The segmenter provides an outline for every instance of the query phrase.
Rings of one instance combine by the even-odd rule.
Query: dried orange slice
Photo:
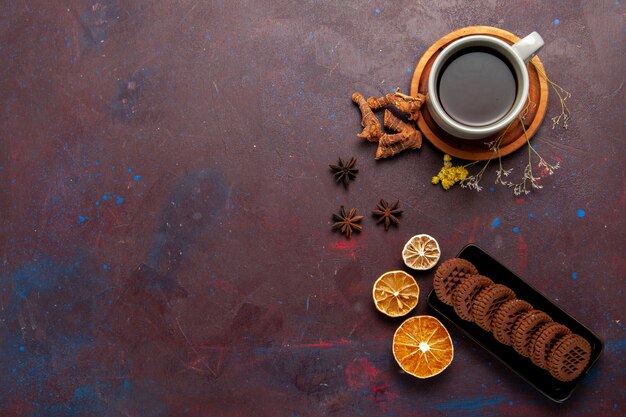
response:
[[[437,375],[447,368],[453,360],[454,350],[451,338],[447,330],[441,322],[435,317],[425,315],[411,317],[402,323],[395,333],[393,339],[393,355],[397,362],[404,371],[418,378],[424,379]]]
[[[418,303],[419,288],[417,283],[413,277],[404,271],[397,270],[387,272],[380,276],[374,284],[372,293],[374,302],[377,309],[381,312],[391,317],[396,317],[403,316],[410,312]]]
[[[405,264],[409,267],[416,270],[426,270],[430,269],[436,265],[441,255],[441,251],[437,242],[434,238],[426,234],[421,234],[414,236],[406,243],[402,252],[402,256]]]

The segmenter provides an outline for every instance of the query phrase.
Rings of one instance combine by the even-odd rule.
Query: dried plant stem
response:
[[[515,122],[510,123],[505,130],[495,139],[491,142],[485,144],[497,155],[498,163],[496,174],[495,184],[500,184],[508,187],[513,188],[513,192],[516,196],[529,194],[532,189],[540,189],[544,187],[540,184],[540,176],[536,177],[532,166],[533,153],[539,160],[537,167],[543,169],[538,175],[552,175],[556,169],[560,166],[558,162],[553,165],[549,164],[545,160],[533,147],[530,143],[530,139],[524,123],[524,119],[530,110],[531,106],[535,105],[530,99],[525,108],[518,117],[526,142],[527,147],[528,161],[526,165],[520,183],[514,183],[506,179],[513,171],[513,169],[505,169],[502,163],[500,148],[505,136],[509,129]],[[480,182],[490,162],[496,158],[495,156],[485,163],[477,174],[468,177],[461,182],[461,187],[481,191]],[[475,161],[464,166],[465,169],[479,162]]]
[[[553,130],[557,125],[561,125],[565,129],[567,129],[569,125],[569,121],[571,120],[571,113],[567,105],[566,101],[571,97],[571,93],[569,92],[559,85],[551,81],[543,70],[536,66],[535,67],[537,72],[540,76],[544,77],[556,94],[558,98],[561,107],[561,111],[558,115],[551,118]]]

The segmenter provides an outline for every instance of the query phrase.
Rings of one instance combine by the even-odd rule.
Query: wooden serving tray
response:
[[[418,121],[419,128],[425,137],[438,149],[454,157],[471,161],[487,160],[498,156],[485,143],[492,141],[498,137],[500,133],[481,140],[468,140],[452,136],[438,127],[433,120],[426,105],[421,108],[422,117]],[[426,94],[429,73],[434,61],[443,48],[457,39],[471,35],[492,35],[512,45],[521,38],[511,33],[498,28],[486,26],[471,26],[454,31],[437,40],[424,54],[419,61],[415,69],[412,80],[410,93],[413,97],[418,93]],[[529,99],[536,105],[530,107],[525,119],[526,132],[529,139],[535,134],[545,115],[548,101],[548,86],[547,77],[538,75],[541,71],[545,75],[545,70],[539,58],[535,56],[527,66],[529,73]],[[501,143],[499,155],[504,156],[516,151],[526,143],[526,138],[518,118],[509,128]]]

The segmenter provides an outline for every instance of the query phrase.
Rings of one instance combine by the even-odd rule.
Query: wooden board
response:
[[[545,115],[548,101],[548,84],[546,76],[539,76],[546,73],[539,57],[535,56],[528,65],[529,77],[529,97],[531,104],[524,119],[526,127],[526,136],[518,118],[509,128],[503,139],[499,152],[500,156],[505,156],[519,149],[535,134]],[[498,154],[489,149],[486,143],[491,142],[499,136],[500,132],[482,140],[468,140],[459,138],[449,134],[437,126],[430,114],[428,108],[424,105],[418,125],[424,136],[438,149],[457,158],[473,161],[480,160],[486,160],[496,157]],[[416,66],[411,83],[411,96],[418,93],[426,94],[429,74],[434,61],[441,51],[449,44],[463,37],[474,35],[488,35],[496,37],[510,44],[517,42],[520,38],[512,33],[498,28],[486,26],[471,26],[454,31],[437,40],[423,55]]]

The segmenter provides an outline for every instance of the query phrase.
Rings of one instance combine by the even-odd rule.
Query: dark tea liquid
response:
[[[438,91],[439,99],[446,113],[455,120],[463,124],[473,126],[483,126],[496,122],[507,114],[513,105],[517,92],[517,86],[515,74],[508,60],[495,50],[483,47],[471,47],[463,50],[451,56],[442,67],[438,81]]]

